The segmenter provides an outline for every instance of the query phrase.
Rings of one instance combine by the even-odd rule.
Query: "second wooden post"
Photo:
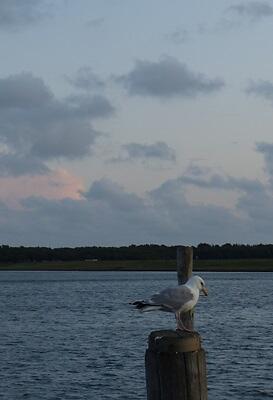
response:
[[[177,279],[179,285],[186,283],[188,279],[192,276],[193,266],[193,251],[192,247],[177,246]],[[182,322],[187,329],[194,330],[194,310],[189,312],[181,315]]]

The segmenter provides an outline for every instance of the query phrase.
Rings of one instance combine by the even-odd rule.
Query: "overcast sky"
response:
[[[195,245],[201,242],[216,243],[273,243],[273,58],[272,47],[273,27],[273,1],[191,0],[54,0],[0,0],[0,50],[1,54],[0,85],[0,244],[49,246],[122,245],[146,243]]]

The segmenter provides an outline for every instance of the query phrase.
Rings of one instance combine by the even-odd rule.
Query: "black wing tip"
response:
[[[128,304],[135,306],[136,309],[143,309],[146,305],[147,307],[147,302],[146,304],[143,300],[141,301],[137,301],[131,302]]]

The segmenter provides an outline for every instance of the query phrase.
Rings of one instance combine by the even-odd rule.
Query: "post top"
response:
[[[199,350],[201,347],[201,340],[200,335],[196,332],[178,332],[170,330],[161,330],[157,331],[153,331],[149,336],[148,345],[149,349],[160,352],[193,352]]]

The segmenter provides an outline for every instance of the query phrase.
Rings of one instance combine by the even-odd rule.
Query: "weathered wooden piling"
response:
[[[155,331],[150,334],[148,348],[145,355],[146,373],[147,395],[147,400],[207,400],[206,364],[205,359],[205,353],[201,346],[201,341],[198,333],[188,333],[186,332],[181,335],[174,331]]]
[[[153,331],[149,336],[148,345],[145,356],[147,395],[147,400],[207,400],[207,388],[206,367],[205,352],[201,347],[201,340],[200,335],[196,332],[180,332],[169,330]],[[192,273],[192,248],[186,247],[179,247],[177,250],[177,266],[178,280],[179,284],[186,282]],[[183,317],[183,322],[188,329],[193,329],[193,315],[187,315]]]

